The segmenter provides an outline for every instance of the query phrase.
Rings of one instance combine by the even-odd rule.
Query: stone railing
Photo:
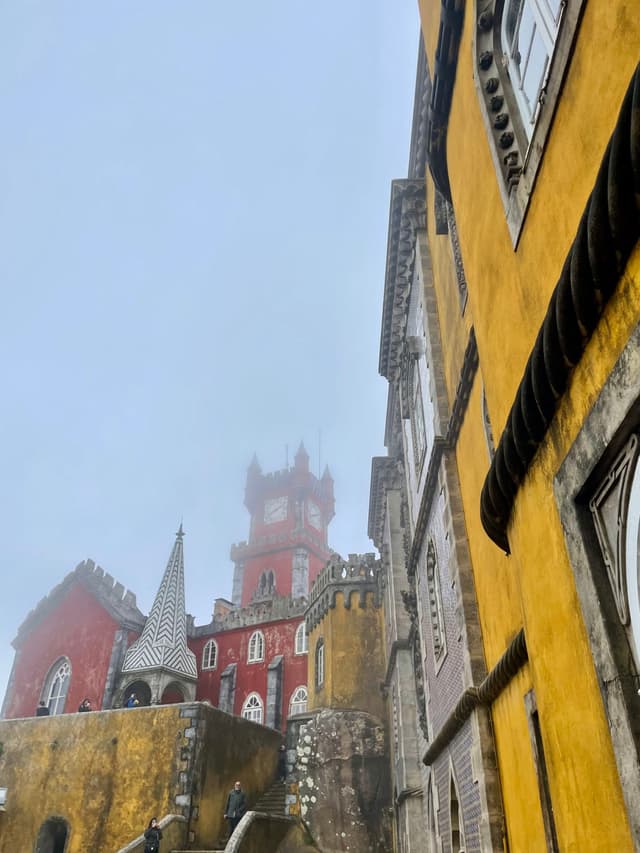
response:
[[[163,833],[163,843],[168,849],[172,849],[182,846],[185,842],[185,827],[181,825],[187,823],[187,818],[182,815],[172,814],[167,814],[158,823],[159,827]],[[125,846],[119,849],[116,853],[140,853],[144,848],[145,839],[143,832]]]

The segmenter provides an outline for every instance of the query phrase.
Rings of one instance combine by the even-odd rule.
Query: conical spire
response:
[[[196,657],[187,645],[185,597],[184,586],[183,526],[181,522],[162,580],[140,638],[134,642],[125,655],[122,671],[127,673],[160,668],[174,673],[192,678],[197,678]]]
[[[309,468],[309,456],[306,450],[302,441],[301,441],[298,449],[295,455],[294,460],[295,468],[300,469],[307,471]]]

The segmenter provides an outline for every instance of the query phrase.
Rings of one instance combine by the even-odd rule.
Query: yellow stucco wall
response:
[[[631,331],[640,318],[640,254],[637,250],[575,373],[550,430],[518,494],[509,531],[512,557],[505,557],[487,537],[479,521],[480,494],[489,465],[481,416],[482,381],[485,387],[494,435],[498,440],[552,292],[569,249],[640,52],[640,20],[637,3],[625,0],[605,4],[587,1],[517,249],[513,249],[473,79],[475,3],[467,2],[447,140],[448,168],[469,293],[467,306],[461,315],[447,238],[434,234],[432,181],[427,177],[428,234],[445,359],[447,389],[452,403],[459,374],[461,344],[471,323],[476,331],[480,362],[456,449],[456,454],[487,665],[492,667],[518,629],[524,625],[531,660],[495,702],[492,710],[509,841],[512,851],[545,850],[539,798],[524,703],[525,693],[535,688],[560,848],[564,851],[631,851],[633,847],[607,723],[553,492],[553,479]],[[433,71],[441,4],[435,0],[418,0],[429,65]]]
[[[195,795],[200,817],[190,825],[197,839],[212,845],[222,830],[225,797],[237,777],[244,781],[250,801],[272,782],[280,734],[197,703],[188,706],[179,705],[0,721],[0,786],[8,788],[6,812],[0,816],[0,853],[18,853],[33,849],[41,825],[48,817],[61,816],[71,825],[67,853],[112,853],[139,835],[152,817],[181,812],[174,799],[183,792],[179,773],[191,770],[187,752],[191,754],[192,781],[187,793]],[[180,715],[181,709],[192,709],[195,715],[191,718]]]
[[[384,678],[384,633],[382,608],[374,606],[373,592],[366,593],[366,607],[359,607],[359,593],[351,593],[351,608],[345,608],[343,592],[337,592],[335,609],[331,607],[309,635],[309,710],[320,708],[348,709],[365,711],[382,720],[386,718],[385,702],[378,687]],[[323,687],[316,691],[315,652],[317,640],[322,637],[325,642],[325,677]]]

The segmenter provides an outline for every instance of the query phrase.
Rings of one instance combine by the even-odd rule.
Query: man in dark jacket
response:
[[[237,780],[234,787],[229,794],[227,800],[224,817],[228,820],[230,829],[230,836],[240,821],[247,808],[245,795],[241,788],[241,783]]]

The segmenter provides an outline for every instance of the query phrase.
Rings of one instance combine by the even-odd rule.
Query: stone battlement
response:
[[[288,618],[303,617],[308,603],[305,597],[295,598],[277,595],[270,599],[243,607],[234,608],[222,616],[217,618],[215,614],[211,622],[202,626],[195,626],[189,630],[189,637],[195,637],[207,635],[229,630]]]
[[[379,591],[379,576],[381,564],[372,552],[362,555],[350,554],[347,561],[335,554],[317,577],[311,589],[309,606],[305,615],[308,634],[319,623],[330,608],[335,608],[337,595],[340,591],[343,595],[344,607],[351,608],[351,594],[357,591],[359,598],[359,607],[365,607],[367,593],[373,592],[375,606],[379,607],[381,603]]]
[[[17,647],[21,641],[50,611],[57,603],[61,597],[74,582],[79,582],[92,592],[109,613],[119,622],[135,629],[142,627],[146,618],[137,607],[136,596],[91,559],[86,559],[80,563],[32,609],[18,629],[18,633],[12,644]]]

